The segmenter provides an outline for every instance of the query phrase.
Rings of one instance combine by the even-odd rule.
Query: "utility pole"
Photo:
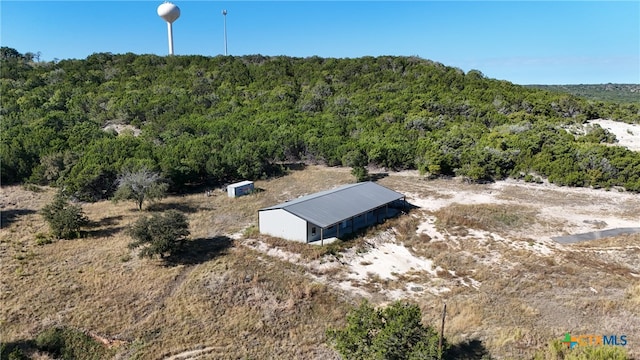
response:
[[[445,323],[446,313],[446,303],[444,303],[442,318],[442,322],[440,335],[438,347],[439,357],[439,359],[442,359],[443,352],[442,350],[444,334]]]

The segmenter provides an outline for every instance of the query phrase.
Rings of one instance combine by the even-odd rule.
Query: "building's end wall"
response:
[[[307,222],[282,209],[273,209],[271,210],[267,210],[259,211],[259,225],[260,233],[282,238],[289,240],[307,243]]]
[[[231,197],[237,197],[249,194],[250,193],[254,190],[254,183],[249,183],[251,184],[247,184],[239,186],[235,186],[231,185],[227,187],[228,196]]]

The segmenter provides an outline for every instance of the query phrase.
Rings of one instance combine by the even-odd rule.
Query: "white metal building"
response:
[[[229,197],[237,197],[245,195],[250,193],[254,191],[254,183],[251,181],[243,181],[237,183],[231,184],[227,186],[227,192]]]
[[[259,210],[259,228],[261,233],[290,240],[308,243],[341,236],[361,228],[375,224],[397,213],[397,209],[405,206],[405,196],[399,193],[372,182],[351,184],[305,196],[283,203]]]

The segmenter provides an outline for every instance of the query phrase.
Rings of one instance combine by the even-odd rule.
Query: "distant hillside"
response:
[[[632,103],[636,104],[640,103],[640,84],[610,84],[574,85],[530,85],[526,87],[541,89],[549,91],[566,93],[592,100],[601,101],[609,101],[625,103]]]
[[[460,176],[476,183],[509,177],[543,177],[560,185],[609,187],[618,186],[640,192],[640,160],[637,154],[621,147],[605,146],[616,138],[598,125],[583,129],[581,124],[590,119],[604,118],[637,123],[640,105],[589,101],[572,95],[529,88],[485,77],[479,70],[467,72],[422,58],[385,56],[349,59],[248,56],[169,56],[99,53],[82,60],[65,60],[58,62],[37,62],[13,49],[3,47],[0,52],[0,135],[0,172],[3,184],[25,182],[62,186],[79,199],[91,201],[111,197],[120,172],[143,167],[154,169],[170,182],[174,191],[184,191],[195,185],[213,186],[244,179],[255,180],[281,174],[285,162],[303,162],[352,167],[360,172],[366,165],[394,170],[415,169],[428,176]],[[570,127],[576,129],[575,136],[565,130]]]

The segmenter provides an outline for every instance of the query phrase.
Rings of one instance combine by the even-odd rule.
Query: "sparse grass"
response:
[[[627,300],[633,304],[637,304],[640,305],[640,284],[634,284],[636,285],[631,285],[627,290],[626,292],[626,296]]]
[[[420,223],[420,218],[412,216],[407,216],[403,216],[397,217],[388,221],[387,226],[394,229],[396,233],[396,240],[407,245],[413,243],[419,237],[416,233],[417,228]]]
[[[512,328],[503,328],[498,331],[498,336],[491,341],[497,346],[502,347],[514,346],[518,342],[522,340],[524,336],[525,330],[519,327]]]
[[[547,347],[543,350],[537,351],[534,357],[534,360],[555,360],[559,359],[572,360],[627,360],[631,359],[627,353],[626,349],[620,346],[577,346],[572,349],[570,349],[558,339],[556,339],[548,343]]]
[[[518,230],[535,222],[537,210],[521,205],[480,204],[476,205],[453,204],[438,210],[435,214],[438,219],[437,225],[442,228],[446,229],[457,228],[470,228],[495,232],[498,233],[505,233],[511,230]]]
[[[251,226],[244,230],[243,235],[246,238],[254,238],[259,236],[260,235],[258,226],[252,225]]]
[[[640,249],[640,232],[635,234],[604,238],[596,240],[579,242],[571,244],[570,247],[576,249],[582,249],[587,250],[591,249],[596,250],[624,248],[629,251],[634,251],[634,249]]]
[[[299,351],[299,357],[314,351],[332,353],[323,347],[323,328],[325,323],[340,323],[347,308],[325,285],[312,282],[304,277],[299,267],[272,259],[259,259],[259,253],[239,246],[232,255],[204,264],[193,270],[171,297],[167,297],[163,305],[164,309],[153,314],[143,328],[160,330],[149,342],[149,346],[155,348],[162,347],[167,354],[183,351],[198,344],[220,348],[212,357],[264,357],[275,358],[295,356],[290,351]]]
[[[0,237],[2,249],[11,250],[0,252],[2,287],[0,295],[0,338],[6,342],[34,336],[40,331],[53,325],[69,326],[88,331],[100,332],[110,339],[120,339],[126,343],[120,351],[141,359],[188,350],[199,344],[215,346],[212,357],[238,357],[307,358],[307,354],[324,354],[327,359],[335,354],[324,345],[325,326],[329,324],[340,325],[349,305],[324,285],[311,282],[298,267],[272,259],[266,262],[257,253],[237,248],[227,254],[200,264],[167,266],[156,260],[140,260],[129,252],[126,245],[131,241],[122,231],[141,215],[125,203],[102,202],[95,204],[84,204],[83,209],[95,226],[90,229],[90,236],[81,239],[37,245],[33,230],[45,225],[39,215],[18,217],[11,225],[13,232],[3,231]],[[241,199],[192,195],[165,198],[160,204],[180,204],[182,209],[196,209],[188,214],[193,238],[204,238],[240,231],[250,225],[260,205],[255,201],[267,191]],[[49,191],[36,194],[28,205],[35,211],[49,200]]]
[[[438,326],[444,300],[449,304],[445,335],[455,343],[477,338],[498,358],[531,358],[533,351],[569,330],[592,332],[607,324],[617,333],[640,334],[640,320],[635,316],[640,302],[640,287],[631,272],[638,273],[638,241],[640,234],[561,247],[553,256],[541,256],[531,249],[544,241],[531,236],[481,236],[468,228],[507,234],[511,231],[523,232],[542,223],[533,205],[538,201],[561,206],[575,199],[578,204],[590,204],[594,200],[570,191],[565,198],[550,192],[506,186],[504,199],[527,205],[473,206],[454,205],[433,213],[419,208],[372,228],[350,240],[320,247],[265,237],[257,233],[257,209],[354,180],[347,169],[310,167],[276,179],[255,182],[264,191],[233,200],[217,190],[214,196],[195,194],[168,197],[157,204],[158,209],[177,208],[188,214],[192,236],[202,247],[217,237],[234,234],[242,238],[225,252],[195,263],[166,265],[159,261],[141,260],[126,248],[130,240],[123,231],[141,215],[128,203],[83,204],[83,209],[94,225],[83,239],[36,245],[48,229],[36,211],[50,200],[54,191],[45,187],[38,193],[18,188],[4,189],[3,227],[0,233],[0,338],[11,343],[34,338],[40,331],[60,325],[97,333],[107,339],[123,341],[116,351],[121,358],[156,359],[200,348],[208,358],[336,358],[336,354],[326,346],[324,336],[327,327],[341,325],[351,305],[359,302],[354,295],[335,290],[334,284],[345,279],[344,254],[370,251],[369,240],[390,229],[413,254],[424,257],[443,269],[439,278],[421,270],[398,275],[394,282],[374,275],[358,285],[358,290],[367,290],[373,303],[387,302],[384,290],[403,290],[409,281],[426,290],[410,294],[421,307],[425,324]],[[408,176],[389,176],[378,181],[389,188],[439,199],[447,198],[457,188],[486,190],[488,185],[470,185],[442,179],[428,181]],[[301,256],[299,263],[286,262],[243,245],[252,241],[262,241],[272,247]],[[435,215],[449,235],[433,239],[415,231],[424,220]],[[638,215],[638,202],[627,202],[615,216]],[[311,261],[339,264],[316,272],[303,266]],[[638,335],[630,335],[629,352],[640,354]],[[432,285],[452,289],[437,296],[427,291]],[[482,283],[478,288],[460,285],[460,279],[470,283],[472,278]],[[331,281],[324,283],[313,280],[323,277]],[[545,226],[563,226],[548,221]],[[577,324],[575,328],[567,329],[567,324]]]
[[[26,191],[29,191],[37,193],[44,191],[42,188],[34,184],[25,184],[21,187]]]
[[[311,245],[303,243],[286,240],[284,239],[260,235],[259,239],[273,248],[279,249],[288,253],[300,255],[303,260],[316,260],[321,258],[326,255],[337,255],[345,245],[345,244],[339,241],[322,246],[318,245]]]
[[[484,317],[484,310],[476,300],[467,298],[463,298],[459,300],[454,300],[447,302],[447,307],[446,330],[454,339],[456,335],[465,333],[472,329],[481,325]]]

